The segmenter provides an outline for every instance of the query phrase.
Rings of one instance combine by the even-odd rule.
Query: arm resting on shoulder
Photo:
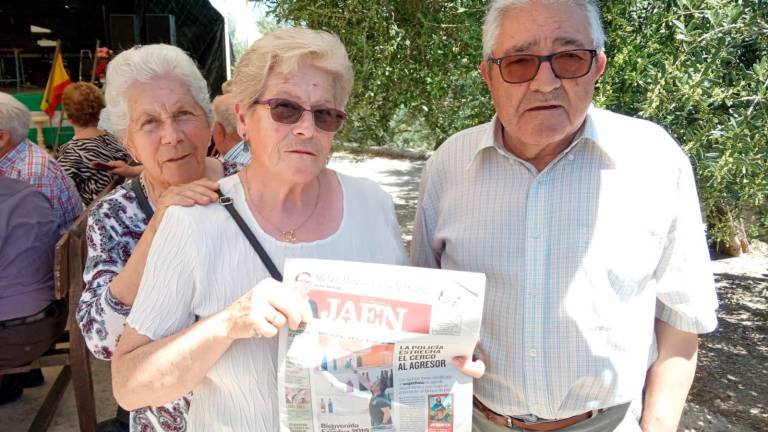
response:
[[[655,331],[658,349],[658,357],[647,372],[641,428],[644,432],[661,431],[676,431],[680,419],[687,395],[690,389],[696,369],[698,346],[698,335],[676,329],[665,322],[657,319],[655,325]]]

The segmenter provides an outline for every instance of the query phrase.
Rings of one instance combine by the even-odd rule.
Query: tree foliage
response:
[[[666,127],[690,155],[696,166],[703,206],[714,240],[730,240],[733,224],[745,208],[765,209],[768,184],[768,6],[763,0],[611,0],[602,2],[609,60],[607,72],[600,81],[595,100],[599,106],[656,121]],[[338,34],[346,46],[355,69],[356,83],[349,107],[351,120],[338,139],[365,145],[381,145],[422,149],[435,147],[454,132],[489,120],[494,110],[478,72],[481,55],[481,25],[488,2],[475,0],[281,0],[270,3],[271,13],[281,23],[328,30]]]
[[[600,84],[597,103],[619,111],[651,119],[665,126],[678,140],[695,163],[703,206],[714,239],[727,241],[732,239],[734,223],[745,209],[765,209],[768,179],[768,19],[767,5],[759,1],[707,0],[633,2],[617,1],[606,2],[604,6],[605,24],[612,41],[609,46],[610,69]]]

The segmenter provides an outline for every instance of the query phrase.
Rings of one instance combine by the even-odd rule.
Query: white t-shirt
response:
[[[142,334],[154,340],[172,335],[193,324],[197,319],[206,317],[226,308],[269,274],[233,219],[221,205],[215,204],[207,206],[172,207],[167,210],[152,244],[138,294],[127,323]],[[343,216],[339,229],[327,239],[295,244],[281,242],[266,234],[258,224],[246,204],[242,185],[237,174],[220,180],[221,192],[233,198],[235,207],[259,240],[278,268],[282,269],[285,259],[291,257],[318,258],[405,265],[407,261],[391,197],[372,181],[336,173],[343,190]],[[194,389],[188,422],[188,431],[256,431],[275,432],[278,428],[277,380],[277,338],[253,338],[236,341],[208,372],[200,385]]]

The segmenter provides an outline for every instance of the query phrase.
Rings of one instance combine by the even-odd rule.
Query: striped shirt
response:
[[[234,146],[224,155],[220,158],[224,161],[234,162],[243,165],[248,165],[251,161],[251,155],[249,146],[243,139]]]
[[[115,160],[121,160],[127,163],[131,162],[131,158],[115,136],[110,133],[106,133],[95,137],[80,139],[74,139],[64,144],[58,149],[56,159],[66,174],[74,181],[81,199],[86,206],[103,191],[114,177],[105,170],[96,169],[91,166],[91,162],[100,162],[104,163]]]
[[[58,231],[60,235],[70,226],[83,210],[83,206],[74,184],[57,163],[33,143],[25,140],[0,159],[0,175],[25,181],[31,184],[47,196],[52,205],[54,216],[58,222]]]
[[[480,344],[488,359],[488,370],[475,386],[476,396],[496,413],[544,419],[562,419],[594,409],[627,403],[640,397],[649,364],[655,359],[654,318],[659,318],[684,331],[700,333],[715,329],[717,302],[694,178],[689,161],[674,140],[661,128],[652,123],[592,108],[584,125],[574,142],[541,172],[504,149],[499,120],[462,131],[447,140],[427,163],[422,181],[411,252],[414,265],[485,273],[488,278]]]

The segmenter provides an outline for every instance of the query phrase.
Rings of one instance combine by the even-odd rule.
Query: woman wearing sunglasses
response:
[[[404,265],[406,259],[391,197],[372,181],[339,174],[325,167],[334,136],[346,117],[344,109],[353,85],[353,73],[345,49],[335,34],[305,29],[282,29],[265,36],[248,49],[239,62],[232,81],[239,127],[250,147],[253,161],[240,173],[220,180],[221,204],[169,209],[156,233],[137,297],[113,361],[113,388],[119,403],[129,408],[161,405],[192,391],[194,395],[188,418],[189,430],[240,430],[272,432],[279,429],[276,374],[277,330],[286,325],[294,329],[313,314],[306,299],[270,277],[269,262],[278,270],[289,257],[325,258]],[[255,251],[262,246],[265,258]],[[241,217],[240,226],[231,211]]]

